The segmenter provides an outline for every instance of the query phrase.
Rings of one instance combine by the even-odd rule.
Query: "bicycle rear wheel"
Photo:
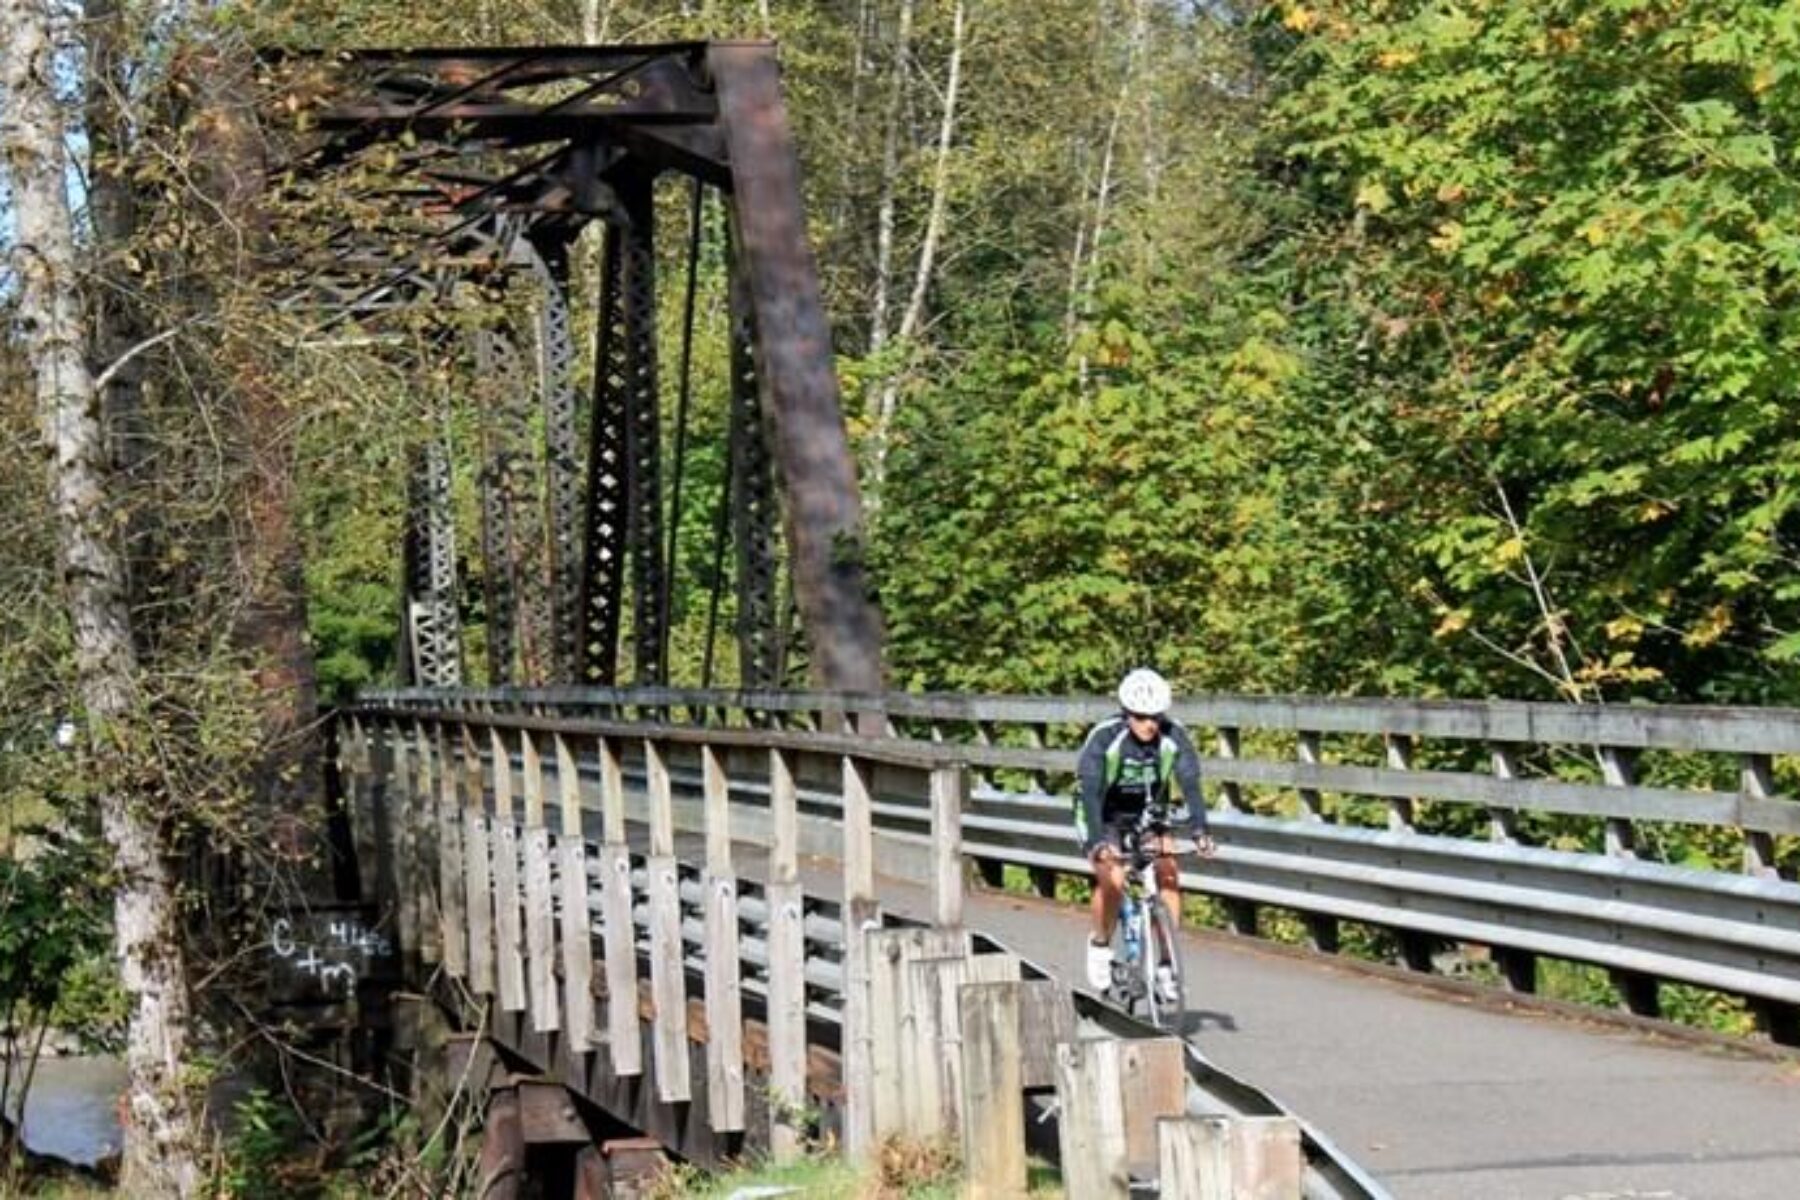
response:
[[[1157,970],[1155,965],[1147,966],[1146,1009],[1151,1025],[1178,1031],[1185,1020],[1186,1000],[1185,983],[1175,924],[1166,907],[1158,899],[1148,902],[1152,938],[1146,943],[1144,959],[1147,965],[1165,961],[1171,972],[1172,985],[1166,998],[1157,988]]]

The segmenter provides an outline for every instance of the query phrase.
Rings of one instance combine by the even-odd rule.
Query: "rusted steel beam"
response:
[[[748,283],[755,318],[759,372],[775,418],[775,451],[789,500],[786,510],[796,592],[806,629],[815,683],[828,689],[881,691],[883,627],[865,578],[860,497],[841,408],[830,337],[803,215],[799,165],[780,92],[778,67],[773,46],[766,43],[714,43],[707,48],[707,60],[720,97],[720,119],[733,169],[737,267]]]

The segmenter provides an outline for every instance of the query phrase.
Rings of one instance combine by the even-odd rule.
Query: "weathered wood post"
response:
[[[490,842],[493,856],[493,883],[495,922],[495,952],[500,1008],[507,1012],[523,1012],[527,1008],[519,866],[520,842],[514,796],[509,740],[497,726],[489,726],[489,736],[494,805]]]
[[[687,1001],[679,890],[679,867],[675,856],[671,781],[662,746],[648,737],[643,742],[649,803],[650,851],[647,862],[650,919],[651,987],[654,1010],[653,1049],[658,1099],[668,1103],[691,1100],[687,1027]]]
[[[846,1153],[853,1162],[866,1159],[876,1147],[868,933],[879,925],[873,871],[873,814],[869,765],[848,754],[843,759],[842,789],[844,886],[844,964],[845,986],[841,1064],[845,1095],[843,1124]]]
[[[705,901],[705,1003],[708,1033],[707,1047],[709,1123],[714,1131],[739,1131],[745,1127],[745,1101],[737,893],[732,861],[729,783],[722,753],[712,745],[701,746],[706,854],[704,883]]]
[[[935,922],[941,928],[958,928],[963,924],[965,883],[962,858],[962,816],[968,793],[968,778],[963,764],[952,763],[937,767],[931,771],[929,787],[931,814],[931,847]]]
[[[468,978],[468,928],[465,912],[465,875],[463,863],[463,818],[456,782],[456,772],[449,757],[446,730],[438,723],[433,741],[428,748],[422,734],[420,739],[421,757],[427,758],[436,774],[437,809],[439,820],[439,937],[443,964],[452,978]]]
[[[597,1048],[599,1041],[594,1007],[592,950],[586,844],[582,821],[579,761],[570,740],[559,734],[554,739],[560,804],[560,834],[555,848],[559,865],[562,913],[561,936],[564,1019],[568,1050],[578,1055]]]
[[[455,935],[467,939],[470,987],[479,996],[493,996],[497,989],[493,931],[494,905],[488,819],[485,810],[485,791],[482,765],[469,727],[463,724],[460,729],[462,747],[461,772],[464,781],[462,792],[464,890],[466,903],[465,926]],[[454,759],[446,758],[446,779],[458,774]]]
[[[1019,983],[963,984],[956,992],[961,1038],[960,1053],[955,1055],[961,1064],[960,1127],[967,1196],[975,1200],[997,1200],[1024,1195],[1027,1183],[1024,1101],[1020,1043],[1021,989]]]
[[[642,1045],[639,1021],[639,1001],[630,853],[627,842],[623,771],[618,745],[605,736],[598,741],[603,811],[603,919],[608,1048],[613,1073],[632,1077],[642,1073]]]
[[[532,1028],[541,1034],[561,1029],[561,1000],[556,983],[555,900],[552,886],[551,853],[546,814],[543,764],[536,736],[529,730],[520,731],[524,811],[523,855],[524,869],[526,968]]]
[[[1063,1182],[1067,1196],[1090,1200],[1126,1200],[1130,1186],[1121,1074],[1121,1043],[1113,1039],[1095,1039],[1058,1045],[1056,1083],[1059,1102],[1058,1126]]]
[[[796,1117],[807,1101],[806,1050],[804,1011],[804,894],[798,875],[798,827],[797,792],[791,754],[779,748],[770,750],[769,798],[772,841],[766,897],[769,917],[768,968],[768,1010],[770,1150],[778,1164],[799,1158],[805,1133]]]
[[[1304,1167],[1298,1122],[1286,1117],[1236,1117],[1169,1117],[1158,1122],[1158,1187],[1163,1200],[1301,1200]]]

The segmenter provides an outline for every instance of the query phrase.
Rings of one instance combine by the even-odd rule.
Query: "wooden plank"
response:
[[[645,739],[643,743],[649,811],[649,855],[657,857],[673,856],[675,852],[671,777],[662,747],[654,739]]]
[[[770,879],[772,883],[790,883],[798,880],[798,849],[799,845],[797,795],[792,753],[778,748],[769,752],[770,775],[769,782],[769,796],[771,831],[771,845],[769,865]]]
[[[1124,1041],[1120,1056],[1120,1081],[1125,1110],[1127,1161],[1133,1173],[1146,1178],[1152,1177],[1158,1167],[1157,1121],[1164,1117],[1182,1116],[1186,1111],[1187,1076],[1183,1042],[1173,1037]]]
[[[564,837],[582,838],[584,834],[579,764],[574,739],[558,734],[554,738],[554,745],[559,796],[560,832]]]
[[[719,748],[705,744],[701,749],[705,851],[705,866],[708,871],[721,876],[731,875],[732,869],[729,781],[726,773],[724,759]]]
[[[879,909],[872,897],[852,897],[843,907],[845,925],[843,1018],[841,1040],[841,1074],[845,1095],[842,1123],[846,1158],[855,1164],[867,1161],[876,1150],[870,982],[869,939],[879,927]]]
[[[617,742],[611,738],[603,737],[598,740],[602,805],[603,839],[606,844],[624,846],[627,840],[627,829],[622,761]]]
[[[797,879],[768,883],[765,894],[769,915],[767,985],[767,1016],[770,1152],[779,1164],[801,1158],[806,1130],[801,1126],[800,1113],[806,1106],[807,1049],[804,1010],[804,894]]]
[[[369,729],[356,715],[338,722],[339,775],[343,791],[343,800],[351,827],[360,900],[366,903],[377,902],[380,886],[380,835],[377,827]]]
[[[959,764],[935,769],[930,777],[931,835],[932,841],[934,912],[935,924],[946,927],[959,927],[963,920],[964,894],[964,866],[961,851],[961,821],[968,794],[968,775]]]
[[[843,819],[843,855],[846,899],[874,899],[873,812],[870,776],[872,765],[847,754],[843,761],[842,803]]]
[[[651,994],[654,1007],[653,1038],[653,1063],[657,1096],[664,1104],[691,1100],[687,1027],[686,979],[681,931],[678,862],[671,854],[652,855],[647,860],[649,892]]]
[[[710,1127],[716,1132],[739,1131],[745,1129],[745,1078],[743,1053],[739,940],[736,882],[731,876],[708,872],[705,881],[706,906],[705,955],[705,1006],[707,1025],[708,1106]]]
[[[1076,1021],[1072,996],[1066,987],[1053,978],[1024,981],[1021,991],[1022,1028],[1033,1032],[1025,1041],[1022,1062],[1023,1087],[1034,1090],[1055,1087],[1056,1071],[1055,1051],[1058,1045],[1076,1039]]]
[[[642,1074],[642,1053],[638,1014],[639,1008],[638,979],[632,909],[631,862],[629,850],[624,844],[608,844],[601,850],[603,921],[608,1050],[613,1073],[624,1077]]]
[[[466,978],[469,972],[463,832],[464,819],[457,793],[456,772],[450,763],[443,731],[440,726],[434,742],[433,766],[436,772],[439,825],[439,940],[443,965],[453,978]]]
[[[586,844],[580,837],[564,834],[554,847],[560,859],[562,984],[564,1028],[567,1032],[567,1044],[572,1053],[579,1054],[596,1049],[600,1043],[595,1013]]]
[[[962,1062],[958,1050],[962,1037],[959,991],[966,984],[1019,982],[1021,963],[1014,955],[958,952],[944,957],[915,959],[908,967],[899,1001],[902,1012],[913,1028],[902,1049],[909,1057],[903,1065],[908,1080],[903,1099],[903,1128],[907,1136],[920,1139],[957,1138],[961,1130]]]
[[[960,1044],[946,1052],[959,1061],[961,1084],[958,1106],[961,1113],[960,1137],[965,1167],[965,1195],[973,1200],[998,1200],[1024,1196],[1027,1183],[1024,1100],[1021,1067],[1021,986],[1016,982],[962,984],[956,991]]]
[[[463,849],[466,910],[465,927],[460,936],[467,939],[470,988],[478,995],[493,995],[496,990],[496,975],[493,930],[493,895],[488,817],[474,809],[466,807],[463,811]]]
[[[867,935],[867,967],[870,1008],[870,1062],[872,1134],[877,1143],[891,1134],[908,1134],[906,1097],[910,1089],[916,1086],[915,1068],[925,1055],[913,1051],[918,1012],[905,1003],[903,995],[913,965],[923,959],[961,955],[967,942],[962,932],[920,927],[878,930]]]
[[[489,729],[494,800],[490,841],[493,857],[493,882],[495,921],[495,949],[500,1008],[507,1012],[523,1012],[528,1006],[524,959],[525,946],[520,881],[520,837],[513,791],[510,745],[498,729]]]
[[[1304,1167],[1298,1122],[1286,1117],[1188,1117],[1164,1118],[1158,1125],[1159,1162],[1158,1167],[1159,1195],[1168,1200],[1301,1200]]]
[[[528,974],[528,995],[532,1026],[539,1033],[558,1031],[561,1027],[561,996],[556,977],[557,963],[555,901],[552,878],[552,855],[549,830],[540,824],[524,831],[526,965]]]
[[[524,888],[525,901],[524,918],[526,979],[532,1026],[537,1032],[552,1032],[561,1029],[561,997],[556,978],[557,963],[555,901],[552,880],[552,852],[545,817],[543,764],[534,735],[527,731],[521,735],[522,783],[524,802],[523,863],[525,871]]]
[[[1121,1041],[1106,1038],[1061,1044],[1057,1048],[1058,1131],[1063,1182],[1066,1195],[1087,1200],[1128,1200],[1129,1178],[1123,1095],[1121,1085]]]
[[[394,855],[395,916],[401,953],[411,966],[425,960],[420,935],[421,908],[428,884],[419,867],[415,824],[419,807],[413,792],[413,776],[408,742],[397,727],[389,726],[384,729],[389,741],[390,809],[391,844]]]

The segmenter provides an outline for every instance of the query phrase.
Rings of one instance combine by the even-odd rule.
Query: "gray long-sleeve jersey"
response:
[[[1092,852],[1100,843],[1108,824],[1126,816],[1134,816],[1147,805],[1169,806],[1171,775],[1187,804],[1191,834],[1197,838],[1206,835],[1208,829],[1197,753],[1186,729],[1171,717],[1160,718],[1158,736],[1148,742],[1139,741],[1131,732],[1123,713],[1096,725],[1087,735],[1078,762],[1077,773],[1080,790],[1078,824],[1085,852]]]

